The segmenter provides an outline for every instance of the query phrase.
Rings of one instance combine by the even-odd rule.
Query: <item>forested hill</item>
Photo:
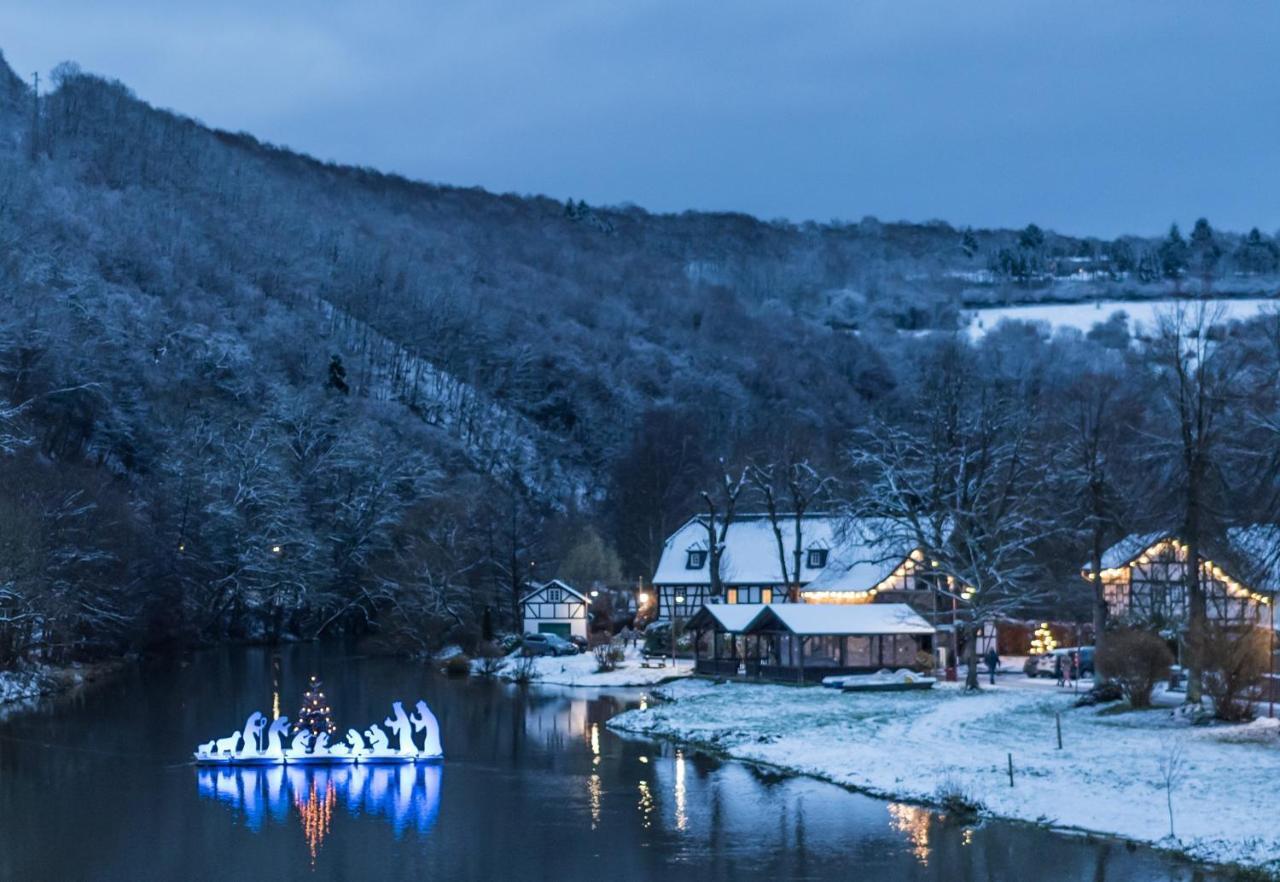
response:
[[[1190,279],[1249,290],[1272,283],[1277,257],[1272,237],[1217,234],[1206,224],[1187,239],[1102,241],[1064,237],[1040,230],[957,230],[944,223],[771,223],[736,214],[666,214],[415,182],[371,170],[329,164],[148,106],[123,85],[60,66],[49,94],[37,97],[0,61],[0,290],[6,302],[0,344],[0,394],[6,399],[0,565],[35,586],[0,601],[0,663],[34,638],[77,649],[150,635],[213,640],[225,634],[300,631],[403,607],[405,585],[431,600],[433,621],[451,628],[487,606],[505,613],[521,579],[564,553],[574,526],[591,516],[622,554],[624,578],[644,575],[669,520],[696,501],[696,473],[722,452],[803,442],[813,457],[830,457],[898,380],[892,365],[914,345],[895,329],[955,328],[961,304],[1108,294],[1154,295]],[[656,456],[678,460],[662,487],[646,483]],[[662,516],[632,517],[628,494],[652,500]]]

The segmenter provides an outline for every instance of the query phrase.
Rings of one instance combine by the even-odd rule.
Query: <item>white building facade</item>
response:
[[[524,633],[552,633],[564,638],[579,637],[586,639],[588,635],[588,622],[589,600],[584,594],[561,580],[552,580],[545,583],[529,583],[530,590],[521,600]]]

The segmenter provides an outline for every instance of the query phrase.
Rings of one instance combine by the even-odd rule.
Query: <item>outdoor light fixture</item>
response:
[[[638,597],[640,604],[647,604],[650,599],[650,595],[645,592],[641,592]]]
[[[589,595],[593,598],[597,598],[599,595],[599,591],[597,590],[592,590]]]
[[[278,544],[271,546],[271,553],[279,555],[282,551],[282,546]]]

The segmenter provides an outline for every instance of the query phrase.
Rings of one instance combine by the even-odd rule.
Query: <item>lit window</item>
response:
[[[811,569],[820,569],[826,566],[828,553],[827,549],[814,548],[808,550],[807,559],[807,567]]]
[[[772,603],[772,589],[768,588],[761,589],[761,602],[767,604]]]
[[[727,594],[727,604],[738,604],[738,593],[737,589],[728,589]]]
[[[692,570],[701,569],[706,561],[707,553],[705,550],[688,550],[687,557],[686,568]]]

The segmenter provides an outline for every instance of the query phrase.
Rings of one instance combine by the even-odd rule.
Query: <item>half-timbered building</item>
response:
[[[522,598],[521,603],[525,633],[552,633],[567,639],[575,636],[584,638],[588,637],[588,623],[589,601],[584,594],[561,580],[555,579],[544,583],[529,583],[529,592]]]
[[[1106,550],[1102,556],[1100,576],[1111,618],[1142,625],[1181,627],[1189,618],[1189,599],[1187,595],[1188,548],[1176,531],[1131,534]],[[1276,563],[1280,528],[1273,525],[1255,525],[1230,529],[1224,538],[1203,541],[1198,563],[1199,582],[1205,594],[1208,618],[1228,624],[1272,626],[1271,605],[1280,584],[1280,570]],[[1090,581],[1099,578],[1090,562],[1082,567],[1083,578]]]

